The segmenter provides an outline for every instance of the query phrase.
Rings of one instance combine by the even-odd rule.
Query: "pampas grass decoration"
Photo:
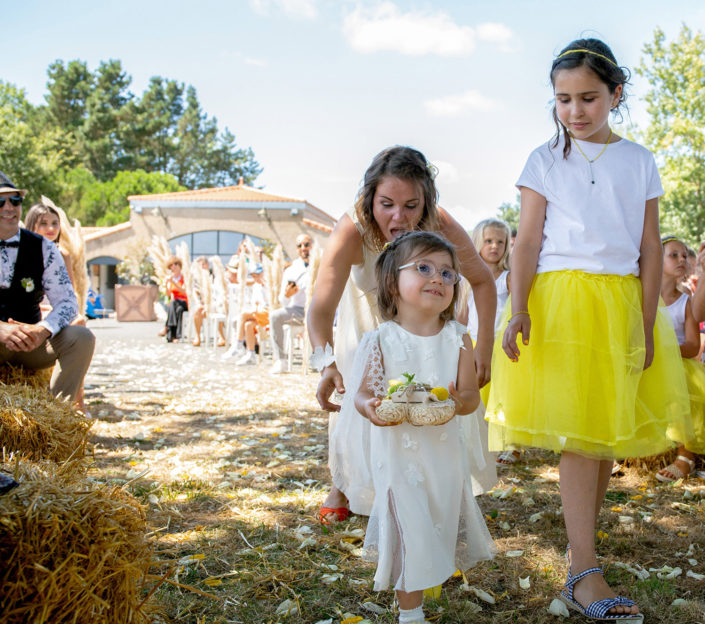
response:
[[[166,279],[169,273],[166,263],[172,254],[167,241],[164,237],[153,235],[151,243],[147,250],[148,254],[152,260],[156,278],[162,294],[166,293],[165,287]]]
[[[455,311],[455,319],[464,319],[464,322],[467,323],[468,307],[468,302],[471,289],[470,283],[468,281],[464,276],[461,276],[461,280],[458,284],[458,296],[456,300]]]
[[[209,258],[213,273],[213,291],[212,295],[213,309],[216,313],[223,314],[227,314],[228,311],[227,290],[228,283],[226,278],[225,271],[221,258],[215,254]]]
[[[93,422],[74,409],[68,402],[59,400],[50,395],[47,390],[34,388],[27,385],[2,385],[0,389],[0,446],[6,453],[15,453],[27,459],[36,460],[44,459],[56,462],[63,462],[70,458],[80,459],[85,456],[88,434]]]
[[[320,268],[322,254],[322,250],[319,244],[314,242],[309,255],[309,280],[307,288],[306,311],[308,314],[308,309],[312,298],[315,285]]]
[[[184,275],[184,283],[187,284],[191,278],[190,274],[190,270],[191,262],[189,249],[187,243],[183,241],[177,245],[175,249],[175,254],[182,262],[182,272]]]
[[[263,264],[265,280],[268,295],[270,312],[281,307],[278,296],[279,291],[275,289],[275,285],[274,266],[272,261],[265,255],[263,259]]]
[[[272,305],[273,309],[280,307],[279,300],[279,295],[281,292],[284,269],[284,254],[281,244],[277,244],[273,250],[272,259],[272,283],[271,287],[272,297]]]
[[[246,253],[243,247],[240,252],[238,270],[239,294],[239,300],[240,308],[238,311],[238,317],[242,312],[242,310],[245,303],[245,295],[247,283],[247,272],[248,266]]]
[[[148,624],[155,607],[144,603],[143,590],[147,574],[155,559],[153,547],[146,537],[147,524],[144,510],[137,500],[121,488],[100,486],[81,478],[77,479],[49,462],[38,464],[22,460],[0,463],[0,469],[10,474],[21,485],[0,497],[0,605],[3,624],[115,624]]]

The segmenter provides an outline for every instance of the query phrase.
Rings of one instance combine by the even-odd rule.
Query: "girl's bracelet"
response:
[[[522,310],[524,311],[519,311],[514,313],[510,316],[509,321],[510,321],[515,317],[521,315],[525,315],[529,316],[529,314],[528,310]]]

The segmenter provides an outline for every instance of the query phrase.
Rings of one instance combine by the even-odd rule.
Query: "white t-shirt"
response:
[[[292,263],[284,272],[279,297],[279,301],[283,307],[305,307],[307,296],[307,290],[309,279],[309,274],[308,267],[301,258],[297,258]],[[297,282],[298,290],[292,297],[288,298],[284,294],[289,281]]]
[[[661,196],[663,191],[653,155],[645,148],[626,139],[610,144],[591,166],[576,147],[574,139],[570,154],[564,160],[562,151],[564,144],[562,136],[556,147],[551,147],[553,140],[532,151],[516,186],[530,188],[545,197],[547,202],[542,244],[536,273],[571,269],[600,274],[637,275],[646,201]],[[588,159],[595,159],[605,146],[580,140],[580,146]]]

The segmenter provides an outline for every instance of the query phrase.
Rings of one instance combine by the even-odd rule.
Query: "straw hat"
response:
[[[0,193],[15,192],[19,194],[23,197],[26,195],[27,191],[26,189],[18,189],[4,173],[0,171]]]
[[[225,269],[233,272],[237,272],[239,267],[239,258],[236,254],[232,256],[231,257],[225,267]]]

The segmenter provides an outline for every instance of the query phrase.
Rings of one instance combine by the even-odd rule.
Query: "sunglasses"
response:
[[[21,205],[24,199],[20,196],[11,196],[13,197],[5,198],[0,198],[0,208],[2,208],[5,204],[6,199],[14,206],[16,207]]]
[[[308,242],[304,242],[296,245],[297,248],[309,248],[311,245],[312,244]]]

